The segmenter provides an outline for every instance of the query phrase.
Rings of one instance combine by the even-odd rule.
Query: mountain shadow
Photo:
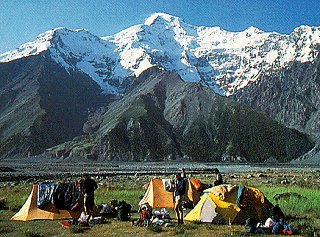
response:
[[[88,135],[76,138],[72,141],[61,144],[48,150],[49,155],[59,157],[63,156],[72,159],[82,158],[99,161],[151,161],[178,160],[182,159],[196,161],[241,161],[256,162],[275,161],[286,162],[298,157],[312,148],[314,144],[306,135],[293,129],[289,129],[275,121],[231,99],[223,97],[215,93],[210,89],[197,83],[185,83],[178,74],[154,67],[142,73],[137,79],[130,92],[120,100],[112,103],[106,110],[98,112],[87,122],[85,127],[90,131]]]
[[[309,62],[303,63],[295,62],[290,64],[289,67],[279,72],[268,75],[263,75],[258,82],[249,86],[241,91],[238,91],[234,96],[235,99],[249,106],[254,109],[259,111],[285,125],[311,135],[315,140],[319,141],[320,137],[320,60],[316,58],[315,62]]]
[[[0,142],[1,146],[0,151],[0,157],[11,157],[15,155],[19,155],[23,156],[41,153],[47,148],[69,140],[82,134],[82,128],[91,110],[95,110],[100,105],[106,103],[107,97],[101,95],[101,89],[90,77],[83,73],[71,70],[67,71],[43,53],[39,55],[20,59],[6,63],[0,63]]]

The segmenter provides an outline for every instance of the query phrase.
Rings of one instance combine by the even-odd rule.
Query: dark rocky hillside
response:
[[[51,156],[74,158],[83,157],[87,159],[100,161],[111,160],[127,160],[138,161],[149,160],[153,161],[183,159],[202,161],[245,161],[254,162],[277,161],[284,162],[298,157],[312,148],[314,144],[309,140],[307,136],[295,130],[290,129],[259,113],[230,99],[219,96],[210,89],[199,84],[184,82],[178,74],[172,73],[156,68],[152,68],[145,71],[137,80],[134,88],[120,100],[113,103],[106,109],[96,113],[85,125],[88,135],[80,137],[47,150]]]
[[[313,63],[293,63],[286,69],[273,75],[267,76],[263,76],[258,83],[251,85],[242,91],[237,92],[235,98],[239,101],[257,110],[287,126],[287,127],[294,128],[311,135],[315,139],[319,141],[320,135],[320,60],[318,59]]]
[[[47,148],[71,139],[74,137],[82,134],[82,128],[84,123],[87,119],[89,111],[94,109],[105,102],[106,98],[100,95],[101,93],[100,87],[90,78],[84,74],[74,71],[68,72],[44,54],[41,55],[25,58],[7,63],[0,63],[0,145],[0,158],[13,156],[17,154],[24,155],[41,153]]]

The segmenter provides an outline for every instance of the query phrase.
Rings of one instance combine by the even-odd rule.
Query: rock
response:
[[[171,223],[165,223],[164,226],[166,227],[170,227],[174,225]]]
[[[262,173],[258,173],[257,176],[257,177],[261,178],[262,177],[267,177],[267,175]]]
[[[290,182],[286,179],[284,180],[283,180],[279,183],[284,184],[290,184]]]

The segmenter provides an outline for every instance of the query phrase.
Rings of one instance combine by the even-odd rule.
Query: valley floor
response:
[[[273,204],[278,204],[289,218],[289,222],[296,228],[300,228],[301,236],[320,236],[320,167],[307,167],[288,165],[239,165],[203,163],[147,163],[143,164],[137,163],[84,164],[64,163],[45,163],[33,162],[29,163],[7,162],[0,162],[0,203],[2,202],[0,213],[0,236],[75,236],[70,230],[64,229],[55,221],[41,221],[17,222],[8,220],[24,203],[32,188],[32,183],[48,179],[56,180],[69,179],[78,179],[83,172],[88,172],[95,178],[99,186],[96,192],[96,204],[108,203],[113,199],[124,200],[131,204],[136,211],[138,207],[138,202],[145,191],[143,187],[151,178],[156,177],[164,178],[173,177],[179,168],[185,167],[188,177],[198,179],[205,183],[211,183],[213,179],[212,167],[218,167],[222,173],[226,183],[256,187],[260,189]],[[94,226],[83,234],[76,235],[79,236],[191,236],[247,236],[244,231],[244,227],[237,225],[233,226],[187,223],[183,226],[163,227],[159,230],[135,227],[129,222],[121,222],[112,218],[105,224]],[[288,192],[298,194],[302,197],[294,195],[284,200],[275,200],[274,195]],[[132,217],[138,217],[138,213],[134,212]]]

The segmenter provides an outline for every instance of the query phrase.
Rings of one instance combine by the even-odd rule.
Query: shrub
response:
[[[7,201],[4,199],[0,199],[0,210],[8,210]]]

